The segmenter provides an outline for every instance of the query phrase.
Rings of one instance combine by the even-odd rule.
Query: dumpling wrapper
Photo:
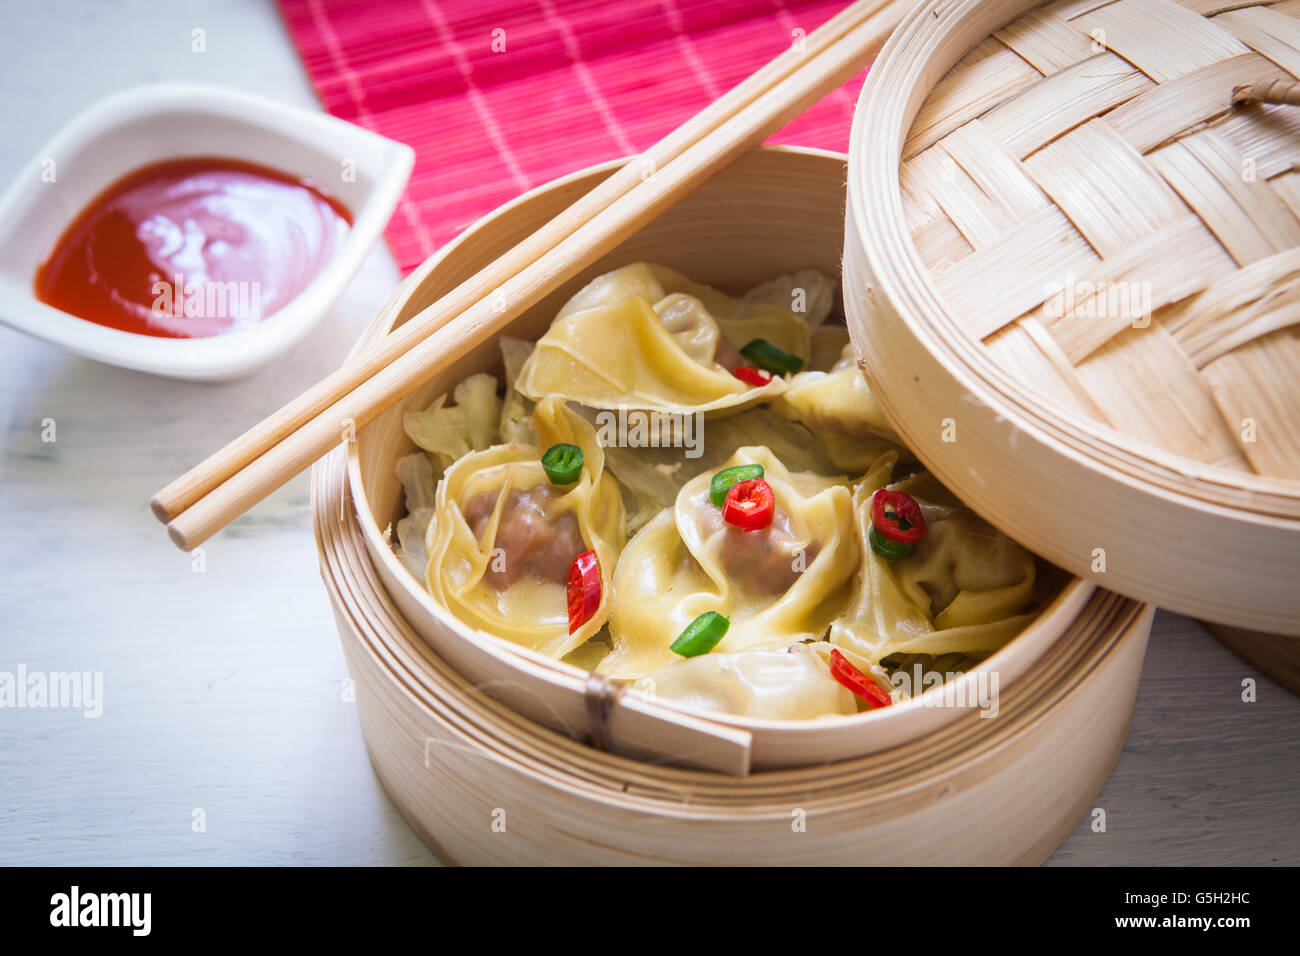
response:
[[[828,372],[814,371],[801,372],[791,377],[785,390],[774,405],[774,410],[803,424],[817,436],[827,457],[835,466],[855,475],[864,474],[882,454],[892,450],[906,452],[903,443],[885,416],[856,363],[856,357],[851,344],[844,344],[840,358]]]
[[[692,457],[683,448],[664,445],[641,447],[605,446],[606,467],[620,483],[628,516],[628,532],[632,534],[674,503],[681,488],[690,479],[704,471],[716,471],[738,447],[761,444],[769,448],[789,469],[842,477],[843,473],[824,456],[815,437],[801,424],[777,414],[769,408],[761,406],[747,409],[733,416],[709,419],[699,442],[699,457]]]
[[[609,624],[613,650],[597,669],[613,678],[636,678],[681,659],[668,648],[685,627],[702,612],[715,611],[729,618],[729,630],[712,653],[728,653],[771,644],[821,639],[833,617],[847,604],[853,572],[858,563],[858,545],[854,534],[851,493],[843,482],[810,473],[792,473],[765,446],[739,448],[724,465],[761,464],[776,501],[776,515],[771,528],[747,533],[726,523],[708,496],[713,470],[696,476],[682,487],[672,508],[666,509],[638,532],[622,555],[614,580],[614,605]]]
[[[736,378],[719,359],[755,338],[763,338],[806,360],[810,354],[809,325],[787,308],[767,301],[736,299],[692,281],[668,268],[639,262],[600,276],[578,292],[561,310],[524,365],[514,387],[533,401],[554,394],[596,409],[632,408],[681,414],[734,411],[773,398],[785,388],[785,380],[777,375],[766,385],[755,388]]]
[[[624,511],[618,483],[604,469],[604,455],[591,426],[556,397],[539,402],[532,417],[539,443],[501,445],[466,455],[454,463],[440,482],[426,544],[428,556],[427,585],[434,598],[462,622],[557,659],[585,642],[603,626],[611,607],[612,575],[625,541]],[[550,499],[548,518],[573,514],[585,548],[596,551],[603,590],[597,612],[571,635],[569,631],[565,584],[525,574],[500,591],[483,579],[500,555],[494,552],[505,503],[511,490],[523,492],[550,484],[540,461],[542,451],[559,442],[577,444],[585,453],[581,478]],[[485,492],[497,498],[481,540],[476,539],[464,512],[466,505]]]
[[[743,302],[768,302],[788,309],[800,317],[814,333],[821,329],[834,308],[839,286],[838,279],[813,268],[806,268],[795,272],[776,276],[747,291],[742,298]]]
[[[988,654],[1002,647],[1034,618],[1036,563],[1031,553],[968,511],[929,472],[920,472],[888,487],[910,493],[921,505],[926,521],[926,533],[911,555],[892,562],[879,557],[869,548],[870,503],[875,491],[886,486],[898,456],[890,452],[879,459],[853,490],[854,523],[862,558],[851,606],[831,624],[830,642],[857,653],[873,664],[894,654]]]
[[[798,643],[727,653],[711,653],[669,664],[637,680],[632,687],[653,699],[688,708],[762,719],[806,720],[829,716],[850,715],[858,713],[857,697],[832,677],[829,664],[831,644],[821,642],[808,644]]]

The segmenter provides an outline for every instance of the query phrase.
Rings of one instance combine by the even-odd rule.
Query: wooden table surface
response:
[[[102,717],[87,720],[79,711],[0,709],[0,864],[437,864],[396,811],[370,769],[353,704],[343,699],[344,663],[318,570],[308,511],[308,479],[302,475],[205,547],[202,571],[171,545],[145,506],[151,492],[331,369],[398,279],[391,259],[381,247],[313,337],[274,365],[242,381],[219,385],[182,384],[96,364],[0,328],[0,671],[101,671],[104,682]],[[1055,864],[1300,864],[1300,700],[1246,666],[1191,620],[1162,612],[1156,618],[1132,730],[1117,766],[1094,805],[1107,811],[1107,832],[1092,833],[1087,814],[1050,861]],[[60,1],[12,8],[0,36],[0,172],[8,183],[59,125],[92,100],[123,87],[160,79],[210,80],[308,105],[316,102],[273,5],[259,0],[87,5]],[[1241,683],[1256,678],[1258,701],[1242,702]],[[206,53],[190,49],[194,29],[205,30]],[[56,422],[56,442],[42,441],[44,420]]]

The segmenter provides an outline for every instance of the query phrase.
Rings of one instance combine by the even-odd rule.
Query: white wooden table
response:
[[[398,279],[391,257],[380,249],[312,340],[252,379],[216,386],[181,384],[90,363],[0,327],[0,670],[103,671],[103,715],[89,720],[76,711],[0,709],[0,864],[429,864],[438,862],[398,815],[370,769],[353,704],[343,701],[344,665],[317,567],[308,511],[308,479],[300,476],[206,547],[204,571],[171,546],[145,506],[151,492],[331,369]],[[1132,731],[1119,763],[1095,805],[1107,811],[1107,832],[1093,834],[1085,817],[1053,858],[1052,863],[1300,863],[1300,700],[1255,673],[1186,618],[1158,615]],[[0,176],[13,177],[55,129],[84,105],[118,88],[163,78],[220,82],[300,103],[316,102],[276,10],[265,0],[91,4],[62,1],[10,7],[0,37]],[[1241,680],[1258,677],[1258,703],[1240,702]],[[192,30],[206,31],[206,53],[191,52]],[[56,420],[56,442],[42,442],[43,420]]]

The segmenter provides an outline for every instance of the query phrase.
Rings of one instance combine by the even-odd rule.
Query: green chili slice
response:
[[[729,467],[721,470],[714,475],[710,483],[709,497],[714,506],[721,508],[731,487],[741,482],[763,477],[765,472],[764,466],[757,464],[748,464]]]
[[[702,655],[712,650],[725,635],[729,627],[729,619],[713,611],[707,611],[697,617],[687,626],[670,646],[671,651],[687,658]]]
[[[572,484],[580,478],[584,463],[583,451],[578,445],[559,443],[548,448],[541,458],[541,463],[546,474],[551,483],[557,485],[565,485]]]
[[[757,367],[779,375],[798,372],[804,365],[803,359],[784,350],[765,339],[756,338],[739,349],[740,353]]]
[[[911,554],[915,546],[911,544],[903,544],[889,540],[879,533],[875,527],[871,527],[868,536],[871,549],[877,556],[890,561],[898,560]]]

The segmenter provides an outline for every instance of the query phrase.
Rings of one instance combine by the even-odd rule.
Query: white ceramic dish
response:
[[[70,122],[26,165],[0,200],[0,322],[94,360],[176,378],[217,381],[245,374],[283,352],[306,334],[342,292],[387,223],[410,174],[415,152],[409,147],[327,115],[217,86],[168,83],[132,88],[97,102]],[[166,339],[120,331],[75,317],[36,300],[32,281],[40,261],[76,215],[111,183],[143,165],[186,156],[218,156],[254,162],[319,183],[349,208],[355,222],[340,252],[304,291],[257,326],[224,335],[192,339]],[[343,176],[346,162],[356,176]]]

